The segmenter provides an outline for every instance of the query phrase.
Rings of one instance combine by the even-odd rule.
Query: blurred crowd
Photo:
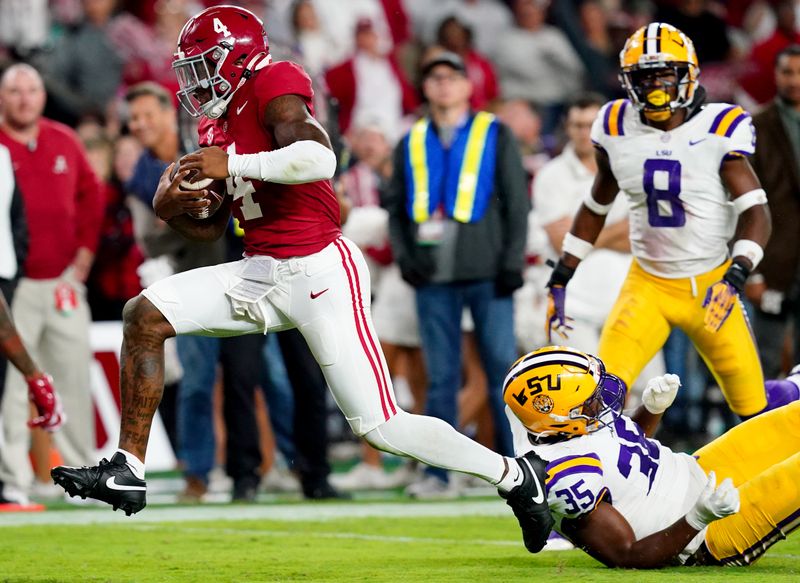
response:
[[[343,232],[366,252],[373,279],[373,316],[402,406],[413,411],[424,411],[427,384],[412,288],[402,277],[389,244],[388,215],[380,203],[393,171],[392,150],[426,107],[419,88],[421,63],[447,50],[462,57],[472,88],[470,107],[495,113],[512,131],[520,147],[533,207],[528,220],[525,284],[515,295],[515,345],[520,354],[544,344],[545,285],[550,271],[544,261],[558,257],[564,235],[596,170],[589,131],[596,113],[606,100],[625,96],[617,78],[619,50],[632,31],[653,20],[672,23],[695,41],[702,72],[700,79],[712,101],[731,101],[755,112],[776,97],[774,59],[781,50],[800,41],[800,2],[783,0],[333,0],[252,0],[236,2],[264,19],[273,59],[299,61],[314,81],[317,116],[331,135],[340,163],[335,185],[343,212]],[[153,215],[151,201],[158,177],[168,163],[197,147],[193,121],[178,110],[173,96],[178,84],[170,64],[178,35],[187,18],[215,2],[182,0],[0,0],[0,69],[23,61],[39,70],[47,95],[44,116],[75,129],[101,186],[105,210],[97,214],[99,241],[85,289],[92,320],[119,320],[125,302],[150,283],[172,273],[237,257],[242,252],[235,224],[220,245],[187,244]],[[185,500],[203,500],[215,465],[226,463],[236,499],[252,499],[258,487],[301,490],[309,498],[336,497],[346,490],[408,486],[412,495],[456,495],[464,483],[445,482],[438,488],[413,487],[420,476],[408,465],[388,473],[383,455],[365,446],[352,470],[331,477],[327,445],[348,433],[341,419],[329,419],[323,380],[303,343],[284,332],[251,345],[214,345],[182,339],[168,353],[168,386],[161,410],[187,476]],[[572,345],[595,352],[601,328],[631,263],[625,207],[619,200],[590,264],[584,265],[571,285],[570,312],[577,319]],[[683,335],[676,332],[639,381],[665,370],[681,374],[685,387],[665,421],[664,437],[688,447],[734,422],[700,359]],[[486,377],[473,332],[475,323],[465,315],[457,427],[490,447],[495,446]],[[785,373],[792,363],[784,342],[776,342],[768,358]],[[52,496],[45,472],[38,472],[33,495]]]

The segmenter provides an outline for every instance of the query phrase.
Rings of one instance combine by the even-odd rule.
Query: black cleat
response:
[[[120,508],[129,516],[143,509],[146,504],[146,482],[136,477],[127,463],[123,454],[118,452],[112,456],[111,461],[102,459],[97,467],[79,467],[59,466],[51,469],[51,476],[56,484],[62,487],[72,497],[79,496],[83,499],[90,497],[110,504],[115,511]]]
[[[529,452],[524,456],[515,459],[523,474],[523,482],[508,492],[499,492],[501,497],[505,499],[513,511],[518,521],[522,531],[524,544],[527,550],[532,553],[537,553],[542,550],[554,525],[554,521],[549,509],[545,487],[546,467],[547,463],[533,452]]]

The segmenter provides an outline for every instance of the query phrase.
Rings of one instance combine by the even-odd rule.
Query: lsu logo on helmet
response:
[[[639,29],[629,38],[620,54],[620,80],[632,103],[650,119],[657,121],[668,119],[676,109],[688,107],[693,101],[698,84],[698,79],[700,71],[693,43],[686,35],[673,26],[665,23],[653,22]],[[675,95],[670,95],[669,88],[658,88],[648,87],[645,79],[658,69],[665,69],[673,72],[677,81],[677,90]]]
[[[610,412],[619,414],[625,395],[625,387],[621,380],[605,371],[603,363],[597,358],[572,348],[560,346],[552,346],[539,349],[524,356],[513,364],[506,377],[503,389],[504,401],[534,437],[559,436],[567,438],[586,434],[595,431],[606,424],[601,418]]]

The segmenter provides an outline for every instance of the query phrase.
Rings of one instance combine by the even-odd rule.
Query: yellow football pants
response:
[[[767,404],[761,367],[755,343],[741,303],[737,301],[730,315],[717,333],[705,331],[703,323],[705,310],[702,305],[707,289],[722,278],[728,266],[728,262],[705,274],[692,278],[666,279],[647,274],[634,259],[619,296],[603,329],[598,351],[608,370],[622,379],[630,387],[645,366],[662,347],[673,327],[681,328],[692,341],[719,385],[732,411],[741,416],[751,416],[763,410]]]
[[[706,532],[705,543],[711,555],[723,564],[744,566],[754,562],[774,543],[784,538],[800,525],[800,402],[795,402],[750,419],[734,428],[696,452],[695,456],[705,472],[715,471],[718,481],[730,477],[740,491],[741,509],[738,513],[712,523]]]

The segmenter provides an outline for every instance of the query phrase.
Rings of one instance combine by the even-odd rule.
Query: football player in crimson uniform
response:
[[[747,277],[758,265],[771,230],[766,196],[747,159],[755,149],[755,135],[750,116],[741,107],[723,103],[706,103],[704,92],[698,83],[699,68],[691,39],[669,24],[653,22],[631,35],[620,55],[620,78],[630,98],[610,102],[600,110],[592,130],[598,168],[593,187],[576,215],[570,232],[564,237],[563,254],[550,277],[547,332],[555,331],[566,338],[565,287],[580,262],[592,249],[615,197],[622,190],[628,201],[633,263],[616,303],[602,331],[598,352],[603,361],[629,386],[668,338],[672,326],[687,333],[713,374],[733,412],[745,419],[798,399],[798,391],[765,387],[757,350],[739,297]]]
[[[237,7],[221,6],[207,9],[187,22],[180,35],[174,65],[180,84],[179,99],[191,114],[205,117],[199,128],[202,149],[181,159],[180,170],[171,181],[168,169],[163,175],[153,204],[157,214],[185,236],[206,241],[221,236],[232,212],[244,229],[245,257],[240,261],[176,274],[148,288],[126,306],[121,378],[122,420],[119,449],[112,459],[92,468],[54,468],[52,477],[72,495],[90,496],[122,508],[128,515],[145,507],[144,461],[151,421],[163,391],[163,341],[177,334],[235,335],[298,328],[307,341],[353,431],[379,449],[419,459],[428,464],[477,475],[496,485],[522,524],[526,547],[534,553],[543,547],[553,521],[542,493],[545,466],[535,454],[520,459],[504,458],[459,433],[441,420],[409,414],[398,407],[385,361],[373,329],[370,314],[370,284],[367,267],[357,246],[341,236],[338,204],[330,183],[336,163],[327,134],[313,117],[311,81],[300,66],[289,62],[272,62],[262,22],[250,12]],[[228,195],[219,210],[207,220],[187,215],[209,204],[196,192],[184,192],[178,187],[189,172],[198,172],[192,180],[226,179]]]
[[[671,405],[681,384],[678,376],[669,374],[651,379],[643,392],[642,403],[630,417],[621,413],[626,389],[619,378],[608,372],[600,359],[569,347],[549,346],[527,354],[512,365],[504,384],[504,396],[517,454],[534,451],[547,460],[546,495],[556,521],[556,530],[589,554],[610,567],[653,568],[677,564],[748,566],[800,525],[800,402],[796,401],[742,423],[694,453],[676,453],[651,438],[665,410]],[[800,385],[800,371],[781,381],[767,381],[771,385]]]

